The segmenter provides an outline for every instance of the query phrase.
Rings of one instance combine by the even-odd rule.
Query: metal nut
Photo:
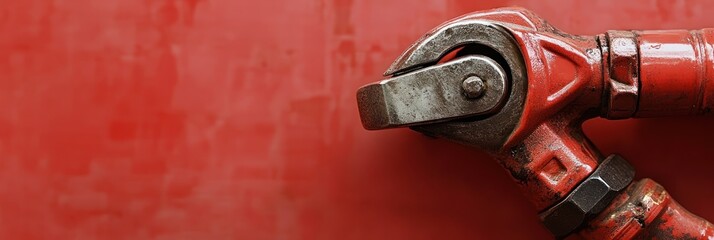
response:
[[[566,198],[549,209],[540,214],[540,216],[544,224],[555,236],[560,238],[568,235],[578,228],[587,220],[603,210],[610,203],[617,193],[627,187],[634,177],[634,168],[622,158],[616,155],[611,155],[603,161],[593,173],[573,190]]]
[[[608,67],[605,78],[606,82],[606,88],[609,94],[606,117],[610,119],[619,119],[628,118],[634,115],[639,101],[639,69],[638,46],[635,33],[631,31],[608,31],[606,35],[609,41],[608,56]]]

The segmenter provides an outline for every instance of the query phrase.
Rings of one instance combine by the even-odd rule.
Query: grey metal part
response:
[[[566,198],[552,207],[540,214],[540,216],[545,226],[557,237],[565,237],[577,229],[587,220],[603,210],[621,190],[625,189],[632,181],[635,173],[633,167],[625,160],[619,156],[615,155],[611,155],[603,161],[593,173],[576,187]]]
[[[497,59],[493,56],[488,56],[497,61],[506,72],[508,76],[506,96],[498,111],[487,115],[451,121],[410,126],[415,130],[432,136],[441,137],[464,144],[488,150],[496,151],[500,149],[516,127],[522,113],[527,89],[526,70],[521,52],[515,40],[506,29],[492,22],[486,22],[475,20],[463,20],[444,25],[429,33],[414,44],[394,62],[384,75],[404,74],[419,68],[435,64],[443,56],[456,48],[467,45],[476,45],[488,48],[495,52],[502,59]],[[385,101],[378,99],[384,95],[376,95],[370,97],[377,98],[377,101]],[[364,101],[363,97],[357,101]],[[473,54],[481,54],[477,52]]]
[[[492,112],[506,96],[506,74],[497,62],[487,57],[477,55],[462,58],[442,64],[411,72],[362,87],[357,92],[359,109],[363,126],[371,130],[447,121],[456,118],[462,118]],[[470,97],[463,87],[466,79],[476,79],[485,83],[485,90],[479,98]]]
[[[493,46],[497,47],[509,41],[504,41],[503,34],[506,30],[491,22],[486,22],[478,20],[463,20],[446,24],[437,28],[426,34],[419,40],[412,45],[396,59],[384,74],[386,76],[397,74],[427,65],[432,65],[447,53],[461,46],[469,44],[480,44]],[[515,54],[520,55],[516,48]]]
[[[424,40],[429,42],[419,42],[414,45],[425,49],[410,49],[398,59],[394,63],[388,72],[399,72],[403,69],[412,68],[426,62],[434,61],[456,47],[464,44],[475,43],[492,49],[503,58],[502,66],[509,74],[510,79],[506,98],[500,110],[490,115],[480,117],[470,120],[451,121],[442,123],[412,126],[412,129],[429,135],[448,139],[456,142],[474,147],[492,151],[499,151],[510,136],[520,120],[527,91],[527,78],[525,64],[520,50],[515,40],[506,29],[492,23],[485,23],[478,21],[468,20],[443,26]],[[457,44],[451,47],[447,44]]]

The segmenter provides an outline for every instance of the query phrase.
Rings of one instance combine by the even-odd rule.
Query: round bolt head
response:
[[[486,86],[483,80],[480,78],[476,76],[469,76],[463,81],[462,86],[463,90],[467,97],[472,98],[476,98],[480,97],[484,94],[486,90]]]

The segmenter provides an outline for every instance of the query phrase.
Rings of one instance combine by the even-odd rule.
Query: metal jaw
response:
[[[475,20],[461,20],[446,24],[432,31],[414,44],[395,61],[385,74],[391,78],[364,86],[357,93],[359,111],[364,128],[371,130],[406,126],[431,135],[440,136],[470,145],[484,147],[499,147],[515,126],[522,107],[526,89],[524,64],[518,46],[508,31],[493,23]],[[444,56],[458,49],[455,59],[442,63],[438,63]]]
[[[484,56],[469,56],[440,65],[430,67],[395,77],[362,87],[357,93],[360,105],[362,119],[365,129],[379,129],[415,125],[435,122],[487,113],[495,109],[504,98],[506,90],[506,72],[493,60]]]

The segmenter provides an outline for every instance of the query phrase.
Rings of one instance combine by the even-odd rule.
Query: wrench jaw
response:
[[[364,127],[368,129],[379,129],[430,124],[485,114],[498,110],[507,92],[506,72],[498,63],[490,58],[480,55],[473,55],[460,58],[443,64],[414,71],[372,84],[367,85],[358,90],[359,107]]]
[[[520,49],[515,39],[505,28],[491,22],[465,17],[447,23],[428,33],[397,58],[385,73],[388,79],[367,85],[358,90],[358,104],[363,125],[367,129],[372,130],[399,127],[408,127],[431,136],[441,137],[467,145],[496,152],[501,149],[518,124],[525,100],[526,90],[526,70]],[[469,96],[462,87],[465,80],[474,76],[485,81],[485,94],[480,97]],[[442,58],[458,48],[457,58],[439,64]]]

